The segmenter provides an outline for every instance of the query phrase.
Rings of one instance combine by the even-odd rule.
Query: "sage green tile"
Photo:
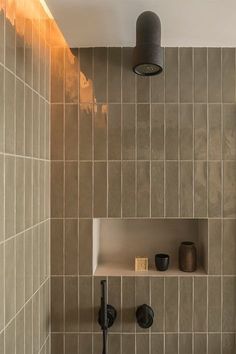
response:
[[[211,102],[221,102],[221,88],[222,82],[221,78],[222,74],[221,63],[221,48],[208,48],[208,101]]]
[[[164,300],[164,278],[162,277],[153,277],[150,279],[151,285],[151,306],[154,312],[155,316],[154,315],[154,320],[153,324],[151,328],[152,332],[164,332]]]
[[[180,102],[192,102],[193,100],[193,49],[191,48],[180,48],[179,52],[180,62]]]
[[[10,354],[15,354],[16,347],[15,334],[15,320],[14,320],[10,322],[10,323],[5,330],[5,353]]]
[[[24,131],[25,117],[24,104],[21,103],[24,102],[24,85],[20,80],[16,79],[16,154],[23,155],[24,155],[25,150],[24,137]]]
[[[178,348],[178,336],[177,334],[173,334],[169,333],[165,335],[165,354],[172,354],[175,350],[176,352],[176,348]]]
[[[108,117],[107,106],[103,104],[97,104],[94,109],[94,159],[97,160],[106,160],[107,158],[107,121]]]
[[[235,220],[224,220],[223,223],[223,274],[228,275],[236,275],[236,261],[234,255],[236,251],[236,239],[235,234],[236,228],[236,224]]]
[[[235,49],[233,48],[222,48],[222,101],[225,102],[235,102]]]
[[[150,214],[150,163],[148,162],[143,162],[139,161],[137,164],[137,216],[140,217],[149,216]]]
[[[91,160],[92,158],[92,131],[93,109],[91,104],[80,104],[79,115],[79,154],[80,160]]]
[[[94,208],[93,213],[94,217],[106,217],[107,215],[107,163],[103,162],[95,162],[94,165],[94,202],[93,206]]]
[[[192,324],[193,302],[193,278],[191,277],[180,277],[179,283],[180,289],[180,293],[179,314],[179,326],[180,332],[191,332],[192,330]]]
[[[108,165],[108,217],[121,217],[121,162],[109,162]]]
[[[209,231],[209,244],[209,255],[208,253],[209,261],[208,260],[209,268],[209,274],[214,274],[218,275],[221,274],[222,259],[221,259],[222,237],[221,232],[222,228],[222,224],[221,226],[222,221],[217,219],[209,219],[208,223]]]
[[[204,161],[196,161],[194,165],[194,216],[197,217],[206,217],[207,215],[207,163]]]
[[[5,272],[4,276],[5,280],[5,325],[15,316],[16,310],[15,305],[16,297],[15,299],[16,293],[15,295],[16,285],[15,276],[16,272],[15,255],[15,240],[16,239],[12,238],[6,242],[5,245]]]
[[[93,256],[92,254],[93,250],[92,246],[93,242],[93,229],[92,220],[90,219],[84,220],[80,219],[79,224],[79,274],[82,275],[88,275],[92,274],[92,268]],[[76,261],[76,253],[75,256],[74,261]]]
[[[209,104],[208,107],[208,159],[211,160],[221,160],[222,140],[222,135],[221,131],[222,131],[221,110],[221,104]]]
[[[65,280],[65,332],[77,332],[78,330],[78,311],[79,313],[78,306],[78,278],[76,277],[66,277]]]
[[[4,100],[5,106],[5,152],[8,153],[14,154],[15,152],[15,124],[16,126],[15,119],[15,79],[13,75],[9,72],[5,70],[5,96]]]
[[[165,48],[165,102],[178,102],[178,97],[179,95],[178,90],[179,80],[178,75],[178,71],[177,69],[179,65],[178,58],[178,48]]]
[[[82,217],[91,217],[92,215],[92,163],[90,162],[80,162],[79,167],[79,216]]]
[[[136,352],[137,354],[148,353],[150,349],[149,348],[149,335],[147,334],[137,334],[136,337]]]
[[[78,334],[69,334],[69,333],[65,335],[65,352],[68,353],[78,354],[79,353],[78,349],[79,350],[78,346],[79,346]]]
[[[92,278],[90,277],[80,277],[79,280],[79,326],[80,332],[91,332],[92,328],[92,319],[93,315],[92,306]]]
[[[25,89],[25,107],[28,107],[25,111],[25,155],[28,156],[32,156],[33,154],[33,115],[32,94],[32,90],[30,89],[26,86]],[[42,115],[40,115],[40,119],[43,119]],[[40,120],[40,125],[42,124]],[[40,105],[40,109],[41,111],[41,107]],[[40,148],[41,150],[41,145]]]
[[[151,339],[151,354],[164,354],[164,335],[162,334],[152,334]]]
[[[120,333],[121,331],[121,277],[109,277],[108,280],[108,303],[112,304],[116,309],[117,313],[117,317],[115,322],[111,329],[109,330],[112,332],[116,332]]]
[[[65,274],[68,275],[74,275],[74,276],[78,274],[78,253],[79,247],[78,242],[79,244],[78,227],[78,220],[76,219],[68,219],[64,221],[65,223],[65,241],[64,245],[65,263]]]
[[[195,332],[194,337],[194,354],[207,354],[207,335],[205,334],[196,334]]]
[[[235,340],[235,334],[223,333],[222,338],[222,353],[225,354],[234,354],[235,350],[236,341]]]
[[[135,335],[133,334],[124,334],[126,333],[122,334],[122,353],[125,354],[135,354]]]
[[[123,104],[122,109],[122,159],[125,160],[134,160],[135,158],[135,142],[136,130],[135,105],[133,104]]]
[[[221,278],[219,277],[209,277],[208,282],[208,331],[211,332],[220,332],[221,330]]]
[[[195,277],[194,280],[194,312],[193,316],[194,316],[193,328],[195,332],[205,332],[207,329],[207,279],[203,277]]]
[[[93,49],[91,48],[80,48],[80,83],[79,87],[80,97],[80,102],[83,103],[93,103],[94,99],[93,78]]]
[[[179,196],[178,185],[178,179],[179,181],[178,172],[178,163],[174,161],[166,161],[165,170],[166,181],[165,184],[165,216],[170,217],[178,216],[179,214],[179,201],[178,194]]]
[[[222,331],[225,332],[234,332],[235,330],[235,325],[236,305],[236,301],[235,296],[232,296],[232,294],[235,294],[236,288],[236,281],[235,277],[224,277],[223,280],[223,304],[222,325]]]
[[[110,104],[109,106],[108,119],[108,159],[111,160],[120,160],[121,158],[121,105],[119,104]]]
[[[51,303],[51,328],[52,332],[64,332],[64,292],[63,277],[52,277],[51,280],[51,299],[54,299]]]
[[[207,48],[194,48],[194,101],[200,103],[207,102]]]
[[[107,102],[107,63],[108,49],[106,48],[101,47],[99,48],[95,48],[93,49],[94,71],[94,81],[93,79],[94,87],[94,95],[96,99],[97,104],[98,103],[102,102],[103,103]]]
[[[135,216],[135,206],[136,184],[136,166],[134,161],[123,161],[122,164],[122,216],[125,217],[130,217]]]
[[[151,213],[152,217],[159,217],[164,216],[164,163],[161,161],[152,161],[151,164]]]
[[[22,309],[18,314],[16,317],[15,323],[16,327],[16,354],[19,354],[24,353],[24,346],[25,342],[24,341],[25,335],[24,330],[25,326],[24,315],[24,309]]]
[[[52,104],[51,109],[51,159],[54,160],[63,160],[63,156],[64,136],[64,121],[63,117],[64,113],[64,105],[60,104]],[[38,131],[37,133],[37,138],[38,136]]]
[[[150,77],[148,76],[144,76],[138,75],[136,78],[136,95],[137,103],[149,103],[150,101]]]
[[[137,310],[137,307],[142,305],[145,304],[150,305],[150,281],[149,277],[139,276],[141,277],[135,277],[135,306]],[[147,330],[143,329],[136,323],[136,332],[147,332]]]
[[[15,232],[15,190],[16,192],[15,185],[15,177],[14,179],[15,171],[15,158],[11,156],[5,156],[5,237],[6,239],[12,236]]]
[[[24,238],[24,234],[20,234],[16,239],[15,243],[16,247],[16,310],[17,312],[23,307],[25,299],[25,275],[24,271],[25,263],[25,257]]]
[[[122,308],[121,306],[122,314],[122,332],[124,333],[135,332],[135,323],[133,319],[135,318],[135,277],[123,277],[122,280]]]
[[[140,160],[146,160],[150,159],[150,106],[146,104],[142,104],[137,106],[137,159]]]
[[[68,217],[75,217],[75,219],[78,215],[78,163],[76,162],[66,162],[65,165],[65,195],[64,199],[65,205],[65,216]]]
[[[152,104],[151,107],[151,159],[156,160],[163,160],[164,158],[164,105],[162,104]]]
[[[222,166],[221,162],[217,162],[213,161],[215,162],[209,162],[208,165],[208,216],[211,217],[220,217],[222,208],[221,209],[222,203]]]
[[[224,173],[223,177],[224,189],[224,194],[223,207],[224,217],[235,217],[236,213],[236,163],[232,161],[226,161],[228,162],[224,162]]]
[[[24,199],[24,190],[25,186],[24,181],[24,175],[25,169],[24,162],[24,158],[16,158],[16,233],[18,233],[24,230],[24,219],[25,213],[24,215],[25,210]]]
[[[179,298],[178,291],[178,278],[176,277],[165,278],[165,331],[168,332],[177,332],[178,330],[178,296]]]
[[[179,337],[179,354],[191,354],[192,352],[192,334],[188,333],[184,334],[180,334]]]
[[[206,160],[207,158],[207,105],[203,104],[195,104],[194,107],[194,156],[195,160]]]
[[[180,213],[181,217],[189,217],[193,216],[193,162],[191,161],[181,161],[180,166]]]
[[[180,159],[183,160],[192,160],[193,158],[193,105],[191,104],[180,104],[179,109],[180,118],[179,123],[180,121],[180,128],[179,126],[180,132],[179,146],[180,148]]]
[[[123,76],[122,85],[122,102],[125,103],[134,103],[135,101],[135,76],[132,69],[131,65],[133,52],[132,48],[128,47],[124,47],[122,50],[122,78]]]
[[[175,105],[171,104],[167,104],[165,108],[165,159],[168,160],[178,160],[178,151],[179,147],[178,134],[178,106],[176,103]]]
[[[236,109],[236,105],[232,104],[224,104],[223,107],[223,131],[224,129],[223,138],[223,159],[234,160],[236,159],[236,141],[235,143],[236,135],[236,124],[235,119]]]
[[[78,106],[75,104],[65,105],[65,156],[65,160],[77,160],[78,158]]]
[[[118,48],[108,48],[108,101],[114,103],[121,102],[121,48],[116,47]]]

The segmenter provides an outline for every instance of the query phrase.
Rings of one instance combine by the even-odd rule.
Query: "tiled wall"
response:
[[[49,96],[50,62],[50,52],[45,36],[39,28],[43,28],[43,21],[37,12],[33,12],[34,0],[29,2],[25,1],[26,9],[22,9],[23,1],[0,1],[0,354],[28,354],[49,353],[49,319],[50,283],[49,279],[50,269],[49,253],[50,239],[50,160],[49,145],[50,109]]]
[[[73,52],[76,58],[68,60],[62,49],[55,49],[52,54],[52,68],[57,68],[58,76],[52,83],[51,150],[52,167],[51,184],[51,276],[52,354],[95,354],[101,352],[101,338],[97,320],[97,314],[100,298],[99,278],[92,276],[92,217],[144,217],[209,218],[209,275],[199,276],[142,277],[108,277],[108,300],[118,309],[118,318],[109,335],[109,354],[116,354],[155,354],[235,354],[236,308],[236,122],[235,73],[235,49],[201,48],[165,48],[165,69],[162,75],[150,79],[136,76],[131,71],[131,48],[88,48]],[[145,302],[152,305],[156,315],[152,330],[141,330],[135,323],[135,307]]]

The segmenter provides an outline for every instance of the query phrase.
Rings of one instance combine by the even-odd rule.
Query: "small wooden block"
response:
[[[135,257],[135,271],[138,272],[143,272],[148,271],[148,258],[144,257]]]

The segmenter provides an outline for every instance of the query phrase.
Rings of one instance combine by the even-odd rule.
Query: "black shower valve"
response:
[[[148,305],[146,304],[142,304],[144,305],[139,306],[136,311],[136,317],[138,325],[142,328],[144,328],[146,329],[151,327],[153,323],[154,316],[154,312],[152,308]]]

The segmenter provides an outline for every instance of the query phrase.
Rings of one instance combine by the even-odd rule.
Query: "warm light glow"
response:
[[[40,2],[45,12],[51,20],[52,18],[53,20],[53,16],[46,3],[45,0],[40,0]]]

